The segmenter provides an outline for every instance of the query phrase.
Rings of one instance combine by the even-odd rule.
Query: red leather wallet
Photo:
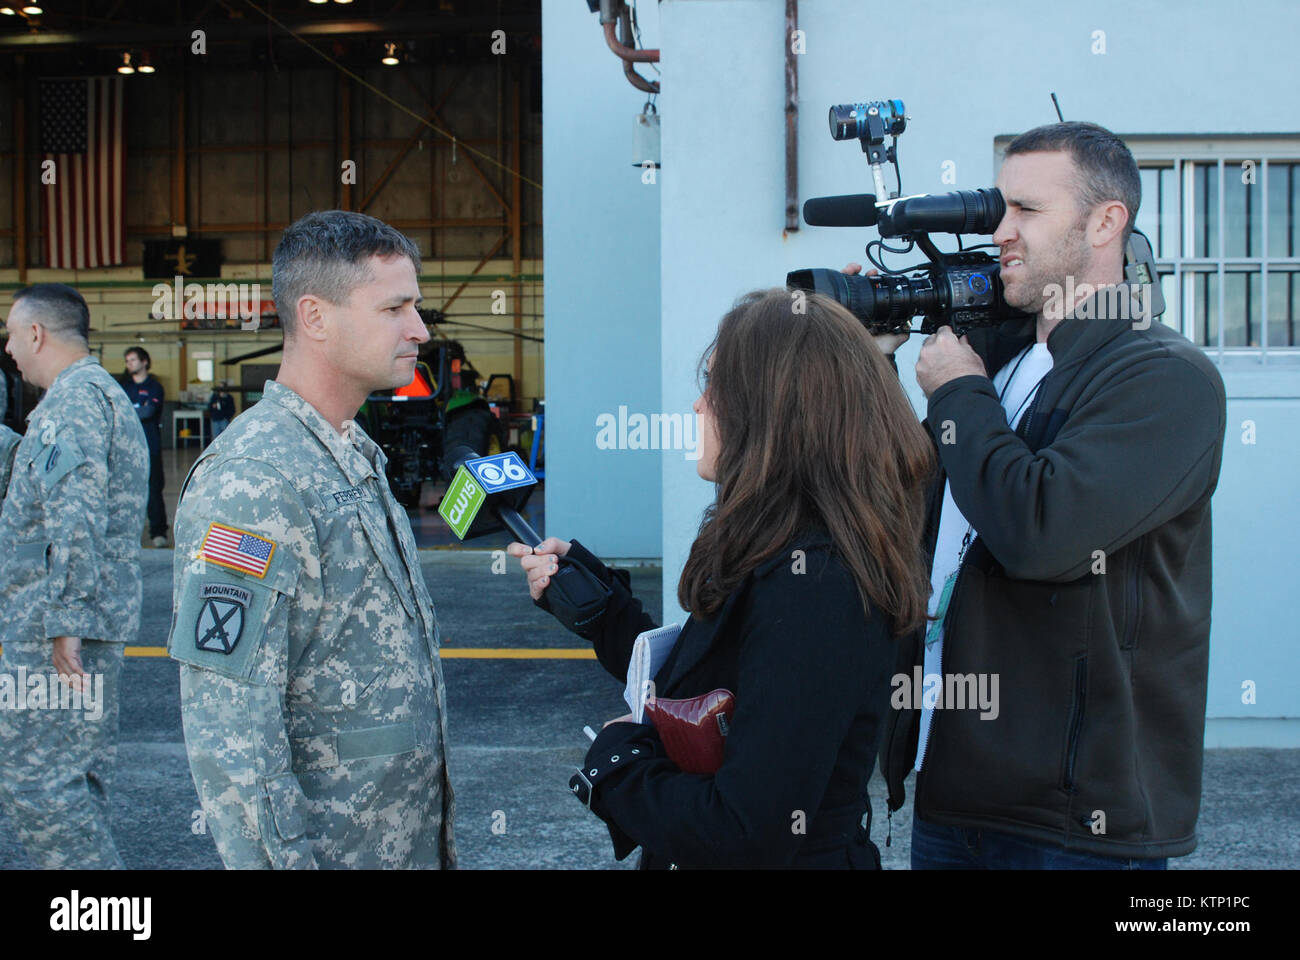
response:
[[[645,712],[662,740],[669,758],[683,771],[690,773],[712,774],[722,766],[725,742],[735,707],[735,695],[724,687],[687,699],[651,699],[646,702]]]

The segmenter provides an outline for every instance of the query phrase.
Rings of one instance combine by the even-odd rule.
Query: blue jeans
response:
[[[1067,850],[1060,846],[984,829],[974,829],[941,825],[924,821],[914,814],[911,841],[911,869],[1094,869],[1117,870],[1165,870],[1168,858],[1146,859],[1107,856]]]

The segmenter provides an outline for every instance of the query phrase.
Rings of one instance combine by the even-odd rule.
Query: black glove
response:
[[[539,599],[534,601],[535,605],[549,613],[571,632],[590,640],[599,635],[612,592],[609,581],[611,571],[576,541],[572,541],[568,556],[558,558],[557,569],[548,586]]]
[[[620,829],[602,802],[602,790],[610,790],[635,763],[643,760],[666,757],[666,752],[653,725],[627,722],[616,722],[604,727],[591,745],[582,767],[569,780],[570,790],[597,816],[607,824],[614,847],[616,860],[622,860],[640,844]]]

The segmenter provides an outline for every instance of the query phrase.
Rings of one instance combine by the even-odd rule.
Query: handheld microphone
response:
[[[520,512],[537,480],[515,452],[483,457],[465,444],[451,446],[443,457],[442,474],[451,481],[438,512],[462,541],[506,529],[519,541],[535,549],[543,540]],[[585,567],[565,557],[560,557],[554,574],[542,597],[547,609],[569,630],[587,638],[598,629],[611,595],[611,589]]]
[[[879,211],[876,205],[876,196],[871,194],[855,194],[838,196],[811,198],[804,203],[803,216],[805,223],[811,226],[845,227],[875,226],[879,217]]]

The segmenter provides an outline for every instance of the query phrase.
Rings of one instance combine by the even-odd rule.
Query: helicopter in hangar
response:
[[[437,326],[460,326],[542,343],[542,337],[463,321],[458,313],[454,319],[436,309],[421,308],[420,315],[436,335],[421,347],[411,384],[394,390],[370,394],[355,418],[370,437],[381,447],[387,459],[387,478],[395,497],[406,507],[418,506],[423,482],[439,480],[443,450],[464,444],[487,455],[509,449],[502,415],[511,411],[517,398],[514,377],[508,374],[494,374],[484,379],[470,361],[460,341],[442,336]],[[227,358],[222,363],[226,368],[283,351],[282,342]],[[215,317],[182,323],[182,328],[238,330],[238,321]],[[261,383],[246,382],[241,386],[228,388],[228,392],[244,394],[246,402],[260,399]],[[259,329],[278,327],[278,319],[264,311]],[[514,449],[529,460],[525,435]],[[150,319],[144,323],[170,322]],[[141,326],[136,323],[113,326]]]

